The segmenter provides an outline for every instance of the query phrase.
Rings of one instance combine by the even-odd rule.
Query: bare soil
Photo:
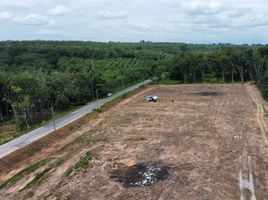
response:
[[[157,199],[228,200],[239,199],[243,200],[268,199],[268,171],[267,120],[264,116],[266,106],[255,87],[251,85],[232,84],[234,85],[195,85],[155,86],[126,100],[107,112],[93,125],[89,127],[84,126],[78,137],[63,148],[43,157],[49,160],[39,169],[35,170],[12,185],[0,190],[0,199],[123,199]],[[154,166],[164,166],[166,176],[143,187],[134,187],[124,184],[125,178],[129,178],[129,169],[135,169],[138,174],[142,171],[147,173],[145,164],[150,165],[152,162]],[[157,103],[147,103],[144,98],[148,95],[157,95],[161,100]],[[85,157],[90,151],[91,159],[85,163]],[[135,173],[130,176],[141,180]]]

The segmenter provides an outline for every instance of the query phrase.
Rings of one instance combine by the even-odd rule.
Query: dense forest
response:
[[[268,56],[268,47],[259,45],[240,45],[222,44],[200,45],[177,43],[154,43],[142,41],[138,43],[119,43],[113,42],[105,43],[72,41],[68,42],[60,41],[8,41],[0,43],[0,119],[3,123],[11,119],[16,121],[21,127],[26,128],[47,118],[51,107],[59,111],[67,109],[71,106],[82,105],[96,98],[97,89],[100,97],[104,96],[109,92],[114,92],[142,80],[153,78],[156,82],[167,79],[180,81],[184,83],[194,83],[199,82],[214,83],[237,82],[254,81],[262,90],[264,97],[268,98],[268,73],[266,63]]]

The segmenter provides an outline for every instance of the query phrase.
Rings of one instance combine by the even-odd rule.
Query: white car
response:
[[[114,95],[112,93],[108,93],[107,96],[108,97],[110,97]]]
[[[159,100],[158,96],[152,95],[151,96],[147,96],[147,102],[158,102]]]

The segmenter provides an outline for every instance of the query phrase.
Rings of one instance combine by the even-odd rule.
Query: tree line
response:
[[[251,45],[236,45],[226,44],[200,45],[177,43],[153,43],[143,41],[139,43],[119,43],[115,42],[103,43],[92,42],[36,41],[21,42],[17,41],[0,42],[0,119],[3,124],[5,120],[14,120],[23,128],[29,127],[51,116],[51,107],[59,111],[64,110],[72,106],[82,105],[96,98],[96,90],[98,90],[99,96],[103,97],[109,92],[113,92],[135,83],[152,77],[157,81],[161,79],[169,79],[178,80],[185,83],[206,82],[236,82],[255,81],[262,91],[264,95],[268,97],[268,91],[264,85],[268,85],[267,60],[268,50],[267,46]]]
[[[206,53],[194,52],[182,52],[175,56],[170,63],[167,70],[170,74],[170,78],[173,79],[181,80],[186,83],[189,82],[236,82],[255,81],[259,87],[266,71],[266,63],[268,52],[268,48],[266,47],[255,48],[242,46],[230,47],[225,46],[213,52]]]

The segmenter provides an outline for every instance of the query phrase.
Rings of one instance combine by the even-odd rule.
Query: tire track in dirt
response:
[[[243,122],[240,126],[239,137],[240,148],[239,163],[238,182],[240,193],[240,200],[250,199],[252,200],[256,200],[255,190],[254,183],[254,175],[253,166],[252,155],[253,157],[254,153],[252,150],[252,146],[255,146],[255,141],[252,137],[250,141],[250,139],[247,130],[246,124]]]
[[[170,196],[171,196],[172,192],[176,186],[177,181],[178,183],[179,178],[179,174],[177,173],[173,175],[167,180],[167,182],[163,188],[159,193],[155,199],[157,200],[172,199]],[[215,123],[215,127],[216,125],[216,120],[220,117],[222,109],[226,106],[227,102],[230,100],[230,96],[229,96],[227,91],[224,87],[223,89],[223,92],[227,98],[222,98],[220,101],[219,105],[216,109],[216,115],[214,119]],[[187,199],[191,199],[195,194],[197,192],[201,189],[202,189],[204,185],[202,184],[201,184],[203,180],[203,176],[199,176],[201,177],[196,180],[198,187],[190,191],[186,198]],[[213,163],[209,168],[210,172],[211,170],[216,171],[216,168],[217,162],[213,162]],[[173,122],[173,128],[176,129],[177,129],[176,124],[177,123]],[[208,186],[210,187],[212,184],[212,182],[209,182]],[[215,158],[215,160],[217,160],[219,152],[218,153]]]
[[[215,200],[230,199],[241,199],[241,190],[243,200],[267,199],[266,186],[266,170],[268,165],[263,160],[267,152],[261,152],[266,143],[262,143],[262,135],[255,120],[255,113],[257,108],[249,96],[245,85],[203,86],[164,88],[156,86],[154,90],[146,93],[127,105],[122,105],[111,112],[119,112],[110,116],[93,132],[85,135],[88,141],[96,141],[87,146],[87,142],[81,146],[76,146],[66,150],[67,152],[71,150],[70,156],[64,157],[64,164],[73,164],[70,157],[103,141],[106,147],[101,147],[96,151],[99,159],[87,173],[80,173],[59,185],[53,190],[52,186],[47,187],[45,181],[56,182],[54,175],[60,173],[64,166],[60,165],[50,172],[40,184],[26,190],[33,190],[44,194],[35,196],[41,198],[51,190],[52,196],[57,194],[74,199],[88,199],[89,195],[93,199],[171,199]],[[158,183],[151,187],[143,188],[124,188],[121,184],[110,179],[110,173],[112,168],[120,168],[124,165],[153,161],[160,162],[170,167],[170,177],[166,180]],[[149,93],[157,93],[162,100],[158,103],[151,103],[147,104],[141,100]],[[203,97],[195,95],[197,91],[214,90],[224,93],[224,95]],[[177,95],[180,88],[181,92],[178,98],[178,102],[171,104],[171,98]],[[26,193],[21,193],[16,197],[23,197]],[[162,130],[155,131],[157,127]],[[118,118],[118,122],[112,120]],[[106,132],[108,127],[112,128]],[[131,118],[127,118],[130,114]]]
[[[166,185],[165,183],[163,187],[160,191],[156,196],[154,199],[156,200],[160,200],[171,199],[170,196],[175,187],[177,182],[178,182],[179,178],[179,173],[175,172],[174,174],[170,175],[170,176],[166,181]],[[174,131],[176,131],[180,132],[180,130],[177,126],[177,125],[176,121],[172,121],[172,127]]]
[[[252,87],[254,87],[247,84],[246,87],[248,93],[256,105],[257,107],[257,116],[256,118],[260,128],[265,140],[266,145],[268,146],[268,141],[267,137],[268,129],[265,122],[264,121],[264,114],[265,114],[263,106],[261,102],[258,98],[257,96],[258,96]]]
[[[39,196],[41,196],[46,193],[52,188],[54,188],[58,186],[63,178],[64,178],[64,174],[70,169],[75,166],[75,165],[86,153],[91,151],[104,145],[102,144],[104,143],[99,143],[101,144],[97,144],[88,149],[84,149],[77,154],[66,161],[61,165],[54,171],[53,170],[53,175],[50,176],[45,182],[44,186],[39,188],[35,191],[38,195]]]
[[[239,181],[240,195],[240,200],[249,199],[250,197],[245,195],[244,193],[247,192],[246,194],[249,192],[251,193],[251,199],[252,200],[256,200],[255,188],[254,181],[254,168],[253,170],[254,165],[252,164],[254,164],[252,156],[254,152],[247,153],[249,154],[244,154],[244,160],[243,157],[243,152],[242,152],[239,159],[240,163]],[[257,88],[253,88],[255,87],[246,83],[245,87],[248,94],[256,106],[256,116],[255,120],[256,120],[261,132],[264,141],[266,146],[268,146],[268,142],[267,137],[268,129],[264,120],[264,114],[265,114],[263,105],[260,99],[260,95],[256,93],[258,93]],[[245,179],[243,179],[243,174],[244,172],[244,177],[248,177]],[[249,147],[249,144],[245,145]],[[254,140],[254,145],[256,145],[255,142]]]
[[[241,148],[241,153],[239,159],[240,168],[239,175],[240,200],[250,199],[252,200],[256,200],[255,188],[254,181],[254,177],[253,160],[252,156],[255,152],[252,152],[252,146],[256,146],[256,143],[254,139],[250,141],[251,143],[250,145],[249,142],[249,137],[247,132],[246,131],[242,131],[240,136]],[[248,94],[255,104],[257,109],[256,114],[256,120],[258,124],[264,139],[266,146],[267,144],[267,139],[266,135],[267,133],[267,129],[266,125],[264,121],[264,109],[262,104],[258,97],[258,96],[253,86],[247,84],[246,83],[245,88]],[[243,127],[246,125],[244,124],[241,126]]]
[[[215,153],[214,159],[207,168],[206,170],[211,174],[215,174],[215,176],[218,172],[218,170],[221,160],[220,162],[223,152],[222,154],[222,149],[225,149],[225,143],[220,142],[223,141],[223,137],[226,137],[225,132],[222,127],[224,127],[226,123],[227,124],[228,124],[228,120],[224,116],[228,114],[224,112],[227,110],[226,107],[229,106],[234,103],[229,93],[229,89],[224,87],[220,88],[218,92],[219,92],[223,94],[218,106],[217,106],[215,110],[215,114],[213,118],[214,123],[215,131],[218,134],[215,134],[215,142],[216,140],[218,145],[218,149]],[[222,199],[218,197],[221,195],[217,192],[217,182],[214,181],[218,178],[216,177],[211,177],[213,178],[209,178],[208,182],[207,182],[205,187],[210,189],[209,193],[207,198],[216,200],[217,199]],[[203,189],[205,185],[201,184],[200,185],[199,190]],[[215,106],[219,103],[215,101]],[[188,199],[191,197],[190,195]]]
[[[215,110],[215,118],[214,116],[213,119],[214,122],[216,128],[217,127],[217,123],[216,120],[220,117],[222,110],[226,105],[228,101],[228,97],[229,97],[227,92],[226,92],[225,88],[223,88],[224,98],[221,98],[221,99],[218,106]],[[187,199],[193,199],[194,196],[203,189],[205,185],[203,184],[202,185],[202,181],[204,183],[204,175],[206,174],[203,174],[198,180],[197,179],[198,187],[193,190],[188,194]],[[214,160],[211,164],[207,170],[208,170],[214,174],[215,174],[217,166],[216,165],[218,164],[219,152],[217,152]],[[207,187],[210,188],[213,183],[212,181],[211,181],[207,183]],[[219,138],[220,134],[217,134],[217,138]],[[216,129],[216,132],[218,132],[218,129]],[[214,111],[212,111],[210,112],[214,112]]]
[[[252,190],[252,200],[256,199],[255,195],[253,175],[252,150],[251,145],[255,146],[255,141],[249,139],[247,129],[247,124],[243,121],[239,121],[239,125],[236,125],[237,129],[234,133],[239,132],[238,141],[236,134],[231,136],[235,138],[231,141],[232,145],[229,146],[237,146],[237,141],[239,145],[239,152],[238,158],[246,157],[245,162],[237,162],[240,166],[244,166],[239,170],[243,169],[248,169],[248,174],[249,180],[244,180],[243,182],[246,189]],[[223,116],[229,114],[224,112],[226,106],[231,106],[235,108],[235,113],[240,111],[240,108],[236,106],[238,99],[234,100],[228,92],[228,88],[223,88],[223,93],[225,94],[224,98],[220,101],[219,105],[216,109],[216,113],[214,119],[215,126],[218,133],[215,141],[222,141],[222,137],[223,133],[221,127],[225,125],[223,125],[230,122]],[[216,152],[215,159],[207,169],[210,173],[215,174],[217,173],[220,157],[222,157],[222,150]],[[197,188],[195,190],[191,191],[187,198],[188,199],[192,199],[196,192],[204,187],[210,188],[212,191],[215,186],[217,190],[217,182],[215,183],[212,178],[209,182],[202,184]],[[209,195],[209,199],[220,199],[219,196],[220,194],[214,192],[210,192]],[[219,148],[225,148],[223,143],[219,143]],[[202,177],[196,181],[201,182],[202,182]]]
[[[232,101],[227,88],[222,88],[222,92],[224,96],[220,102],[220,104],[216,109],[216,114],[214,118],[214,122],[216,131],[218,133],[217,135],[217,139],[216,139],[218,142],[222,140],[222,129],[220,128],[218,128],[222,126],[222,124],[228,123],[224,121],[226,121],[227,120],[220,116],[224,115],[223,110],[224,112],[227,105],[228,107],[228,103],[231,103]],[[211,170],[213,174],[216,174],[218,169],[217,169],[220,161],[221,151],[217,151],[215,157],[215,158],[209,169],[210,172]],[[215,195],[215,193],[211,192],[209,196],[210,196],[210,199],[217,199],[217,197]],[[213,186],[216,184],[212,181],[211,180],[208,184],[208,188],[213,188]],[[222,148],[222,144],[220,142],[219,144],[219,148]],[[212,189],[210,190],[214,191]],[[220,121],[218,120],[221,119]]]
[[[240,133],[239,134],[237,138],[238,140],[238,153],[239,151],[238,159],[239,171],[237,172],[237,176],[239,191],[240,200],[250,199],[252,200],[256,200],[255,190],[254,183],[254,174],[252,157],[254,154],[253,148],[256,144],[255,138],[250,135],[249,136],[248,127],[249,129],[247,122],[243,120],[242,116],[239,124],[238,123],[236,132]],[[247,87],[244,84],[243,89],[248,93]],[[239,102],[239,99],[236,100]],[[239,112],[239,109],[236,111]]]

